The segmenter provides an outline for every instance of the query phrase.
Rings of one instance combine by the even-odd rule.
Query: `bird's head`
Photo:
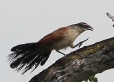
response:
[[[89,30],[93,31],[94,30],[91,26],[84,22],[81,22],[79,23],[71,25],[76,28],[78,30],[83,32],[84,31]]]
[[[82,28],[86,30],[90,30],[93,31],[94,30],[91,26],[84,22],[79,22],[81,23],[77,23],[77,27],[78,25],[81,29]]]

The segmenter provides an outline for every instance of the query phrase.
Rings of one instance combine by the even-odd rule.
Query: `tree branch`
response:
[[[108,17],[112,19],[113,22],[114,20],[114,16],[113,16],[109,13],[108,12],[106,13]]]
[[[98,42],[92,45],[88,46],[86,46],[73,52],[72,52],[69,54],[63,57],[56,61],[53,65],[39,73],[39,74],[33,77],[29,82],[82,82],[82,81],[87,79],[91,76],[98,73],[102,73],[104,71],[109,69],[114,68],[114,37],[112,37],[112,38],[104,40],[105,41]]]
[[[114,16],[113,16],[109,13],[108,12],[106,13],[108,17],[112,19],[113,23],[114,21]],[[114,28],[114,23],[113,26]]]

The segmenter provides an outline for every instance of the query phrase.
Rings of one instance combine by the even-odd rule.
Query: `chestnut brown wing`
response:
[[[37,42],[39,46],[43,46],[50,45],[50,46],[54,43],[61,40],[64,36],[64,35],[67,31],[69,28],[67,27],[64,27],[60,28],[45,36],[39,41]]]

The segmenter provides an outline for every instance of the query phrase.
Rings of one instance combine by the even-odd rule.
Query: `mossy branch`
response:
[[[89,77],[98,73],[102,73],[104,71],[109,69],[114,68],[114,37],[107,39],[96,43],[88,46],[86,46],[73,52],[72,52],[56,61],[53,65],[39,73],[39,74],[33,77],[29,82],[82,82],[84,80],[88,79]]]

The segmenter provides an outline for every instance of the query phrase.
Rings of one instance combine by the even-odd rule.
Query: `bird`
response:
[[[11,51],[12,53],[8,55],[8,58],[10,62],[10,67],[13,69],[17,69],[15,70],[20,71],[22,68],[23,70],[22,74],[23,74],[28,71],[28,70],[33,69],[33,72],[40,64],[41,66],[45,64],[48,59],[50,55],[53,50],[57,51],[57,52],[62,54],[65,55],[67,55],[60,51],[59,50],[69,47],[74,48],[78,45],[74,45],[73,43],[78,36],[82,33],[87,30],[91,30],[92,31],[94,30],[91,26],[84,22],[78,22],[80,23],[73,24],[59,28],[56,30],[48,34],[41,39],[37,42],[33,42],[29,43],[20,44],[11,48]],[[79,45],[80,45],[85,41],[83,41],[78,44]]]

